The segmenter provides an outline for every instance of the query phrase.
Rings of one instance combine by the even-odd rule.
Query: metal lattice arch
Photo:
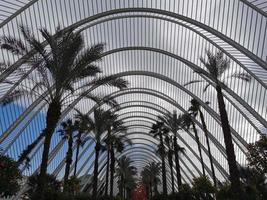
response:
[[[158,141],[148,134],[151,125],[157,120],[157,116],[176,110],[180,113],[186,113],[189,106],[190,99],[195,98],[201,103],[207,123],[215,167],[215,172],[218,180],[225,181],[228,176],[228,168],[216,98],[213,87],[203,94],[204,84],[197,84],[184,87],[185,82],[196,79],[209,80],[193,72],[204,67],[198,58],[205,55],[205,49],[220,50],[230,58],[232,67],[227,73],[231,74],[236,71],[244,71],[251,75],[252,79],[250,83],[241,82],[228,79],[226,74],[224,93],[238,163],[242,165],[246,164],[245,154],[247,150],[247,144],[256,141],[261,134],[266,134],[267,124],[267,0],[261,0],[158,0],[77,0],[0,0],[0,36],[12,36],[21,37],[17,27],[22,24],[26,25],[39,37],[38,28],[45,27],[51,32],[55,32],[55,28],[59,25],[64,29],[73,29],[82,33],[85,37],[86,45],[90,45],[105,41],[106,46],[102,61],[100,65],[105,75],[112,75],[125,78],[130,84],[130,88],[120,91],[106,90],[100,87],[92,88],[90,92],[106,94],[106,98],[114,97],[122,107],[116,111],[129,129],[128,135],[134,142],[134,146],[128,146],[123,154],[131,157],[138,169],[150,161],[159,159],[155,152]],[[22,98],[10,106],[0,108],[0,146],[5,153],[16,159],[22,150],[36,138],[44,127],[44,114],[47,108],[42,99],[32,99]],[[182,176],[183,182],[190,183],[193,178],[201,175],[199,158],[193,134],[184,132],[178,140],[185,148],[187,153],[182,160]],[[49,157],[48,172],[62,178],[65,161],[66,145],[58,134],[54,134]],[[1,49],[0,56],[0,61],[10,62],[12,67],[0,74],[0,82],[6,78],[11,77],[17,80],[17,85],[10,87],[0,87],[0,101],[15,88],[25,77],[18,79],[14,70],[21,65],[23,58],[10,55]],[[89,140],[80,152],[78,167],[78,175],[82,176],[92,172],[93,164],[93,142]],[[80,108],[89,114],[96,105],[88,101],[77,99],[69,106],[64,108],[60,121],[73,116],[73,107]],[[31,154],[31,168],[22,167],[23,173],[27,176],[38,172],[42,147],[42,141]],[[197,117],[195,121],[198,128],[205,160],[207,158],[207,149],[201,123]],[[100,178],[104,175],[106,154],[102,153],[100,160]],[[207,172],[211,175],[210,165],[205,165]],[[211,102],[208,106],[206,101]],[[30,56],[32,52],[24,57]]]

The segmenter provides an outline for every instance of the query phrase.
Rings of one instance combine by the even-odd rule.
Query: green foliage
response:
[[[263,136],[261,136],[260,140],[257,141],[257,142],[249,144],[248,146],[248,150],[247,159],[249,163],[249,167],[250,165],[253,169],[254,168],[262,174],[267,173],[267,137]]]
[[[19,182],[22,178],[22,176],[20,170],[19,170],[17,162],[7,156],[3,155],[0,152],[0,197],[6,197],[11,196],[17,193],[20,188]]]
[[[187,184],[182,184],[179,190],[179,198],[182,200],[189,200],[194,199],[193,191],[191,187]]]
[[[66,183],[64,183],[65,191],[70,194],[73,195],[79,193],[80,189],[81,189],[80,186],[80,180],[77,178],[73,176],[72,177],[68,179]]]
[[[52,175],[48,174],[46,174],[45,179],[46,184],[44,188],[43,187],[44,193],[45,195],[43,200],[51,200],[62,199],[64,195],[62,197],[61,190],[61,182],[56,179],[57,178]],[[39,175],[35,174],[30,177],[29,178],[28,182],[29,188],[25,193],[23,199],[38,200],[42,197],[39,196],[41,195],[37,190],[38,185],[39,181]]]
[[[160,194],[159,195],[155,195],[152,199],[153,200],[165,200],[169,199],[166,195]]]
[[[157,187],[160,182],[160,177],[161,168],[161,164],[159,163],[154,162],[150,162],[150,163],[146,165],[144,169],[142,170],[141,175],[141,180],[143,184],[147,187],[149,191],[146,192],[149,192],[151,196],[152,194],[152,190],[154,193],[154,195],[158,194],[158,192]]]
[[[228,200],[232,199],[231,188],[230,184],[226,184],[226,183],[222,185],[221,185],[218,190],[216,195],[217,199],[218,200],[225,200],[230,199]]]
[[[89,194],[85,193],[79,193],[75,196],[75,200],[88,200],[92,199],[93,200],[93,199]]]
[[[118,185],[120,196],[123,196],[125,190],[127,192],[127,196],[129,196],[132,190],[135,188],[136,184],[136,180],[134,176],[135,176],[137,172],[135,167],[132,166],[133,161],[127,157],[126,156],[122,156],[118,161],[118,166],[116,169],[116,175],[118,178]]]
[[[192,182],[193,188],[192,188],[194,192],[196,198],[201,199],[212,199],[211,195],[215,193],[216,191],[215,187],[213,186],[211,182],[207,176],[200,176],[202,177],[194,178],[193,180],[193,184]]]
[[[252,184],[251,185],[247,185],[243,183],[241,188],[242,190],[243,195],[241,200],[262,200],[266,199],[266,196],[264,197],[257,188],[257,186]],[[240,194],[237,194],[232,192],[231,187],[229,183],[225,183],[219,187],[217,192],[216,195],[217,200],[239,200]]]
[[[108,196],[102,196],[97,199],[99,200],[116,200],[112,197]]]

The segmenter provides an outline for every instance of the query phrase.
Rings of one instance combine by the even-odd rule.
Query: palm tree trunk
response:
[[[81,133],[79,130],[77,138],[77,147],[75,159],[74,170],[74,176],[76,176],[77,169],[78,159],[80,149],[81,141]]]
[[[109,179],[109,173],[110,163],[109,165],[110,161],[110,150],[108,146],[107,154],[107,158],[106,173],[106,182],[105,193],[106,197],[108,195],[108,191]]]
[[[119,189],[119,193],[121,198],[123,198],[123,175],[121,175],[120,180],[121,178]]]
[[[166,175],[166,171],[165,158],[163,154],[161,155],[162,163],[162,175],[163,191],[163,195],[167,195],[167,188]],[[161,134],[160,137],[160,145],[162,146],[163,150],[164,151],[165,151],[164,148],[163,138]]]
[[[193,130],[195,134],[195,137],[198,148],[199,153],[200,157],[200,161],[201,163],[203,176],[205,176],[205,171],[203,159],[202,153],[200,145],[200,141],[198,135],[197,130],[195,126],[195,123],[192,121]]]
[[[94,167],[93,182],[93,197],[97,197],[98,176],[98,165],[99,155],[100,149],[100,145],[97,141],[95,148],[95,158]]]
[[[177,137],[175,135],[174,138],[174,147],[175,163],[176,167],[177,179],[178,190],[180,190],[182,184],[181,179],[180,165],[179,160],[179,154],[177,141]]]
[[[204,116],[201,110],[199,108],[200,117],[204,132],[205,133],[206,141],[208,149],[208,154],[210,162],[212,174],[213,182],[214,182],[214,186],[217,187],[217,183],[215,173],[214,166],[212,158],[212,154],[211,153],[209,140],[208,135],[206,123],[205,124]]]
[[[56,127],[61,114],[61,106],[60,102],[55,101],[51,103],[50,103],[48,108],[46,120],[46,128],[44,129],[44,133],[45,137],[43,151],[42,155],[42,159],[40,167],[40,173],[38,183],[38,190],[43,198],[44,197],[44,193],[43,193],[46,180],[46,174],[47,170],[49,153],[51,141],[52,137]]]
[[[114,149],[112,145],[111,147],[110,154],[111,158],[110,169],[110,197],[113,197],[113,192],[114,176],[115,164],[115,160]]]
[[[231,184],[231,188],[234,193],[241,194],[239,175],[239,172],[237,167],[236,158],[234,150],[234,145],[233,145],[231,132],[228,118],[227,113],[225,106],[221,87],[218,84],[216,87],[218,102],[219,109],[221,120],[224,137],[224,140],[226,149],[227,159],[229,167],[230,178]]]
[[[125,184],[123,184],[123,199],[126,199],[126,191]]]
[[[147,191],[149,195],[149,199],[153,198],[152,197],[152,182],[150,180],[149,184],[148,191]]]
[[[66,165],[65,169],[64,182],[64,191],[66,191],[65,183],[66,185],[69,177],[70,169],[70,168],[72,161],[73,152],[72,148],[73,142],[72,134],[70,132],[69,136],[70,136],[68,140],[68,150],[66,156]]]
[[[157,195],[158,193],[157,181],[154,181],[154,195]],[[151,189],[152,191],[152,188]]]
[[[171,176],[172,189],[172,193],[176,192],[175,191],[174,186],[174,181],[173,166],[172,158],[172,154],[169,150],[168,154],[168,158],[170,170]]]

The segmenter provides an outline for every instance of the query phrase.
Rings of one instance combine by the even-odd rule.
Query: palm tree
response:
[[[190,101],[191,105],[188,110],[191,115],[196,118],[198,114],[199,114],[203,129],[205,136],[208,149],[208,154],[210,162],[212,174],[212,176],[215,188],[217,185],[217,183],[215,173],[212,157],[211,151],[210,149],[210,145],[209,141],[207,128],[204,117],[202,110],[201,112],[200,103],[195,99],[193,99]],[[208,104],[208,102],[205,103]]]
[[[185,114],[182,115],[183,120],[182,125],[182,126],[185,130],[189,130],[192,125],[192,128],[195,135],[195,140],[197,144],[200,157],[200,161],[201,163],[203,176],[207,176],[205,174],[205,170],[204,165],[202,153],[201,149],[200,142],[196,127],[194,122],[191,118],[190,114],[185,113]]]
[[[182,183],[181,179],[180,164],[179,152],[181,151],[184,152],[182,146],[181,148],[177,142],[177,138],[178,130],[182,129],[181,125],[182,121],[182,119],[181,115],[177,116],[177,114],[175,111],[171,114],[169,113],[159,117],[162,122],[164,122],[164,126],[173,134],[174,154],[175,158],[175,164],[177,177],[177,181],[178,189],[181,187]]]
[[[167,136],[169,135],[165,136],[165,142],[168,148],[168,161],[170,169],[171,178],[172,188],[172,193],[176,192],[175,191],[174,184],[174,180],[173,165],[173,160],[174,148],[172,136]]]
[[[136,173],[136,168],[133,166],[132,165],[133,161],[129,158],[125,156],[122,156],[118,161],[118,166],[116,169],[116,176],[119,177],[118,183],[119,189],[119,193],[122,198],[125,199],[126,188],[129,183],[130,181],[131,183],[133,179],[137,172]]]
[[[59,130],[58,131],[63,138],[63,139],[68,141],[68,149],[66,155],[66,162],[64,179],[64,190],[66,189],[66,185],[68,180],[70,171],[70,167],[72,163],[73,149],[73,142],[74,134],[77,129],[77,125],[70,119],[67,120],[61,123],[61,129]]]
[[[141,180],[145,187],[147,192],[147,198],[150,199],[152,198],[152,177],[150,171],[145,167],[141,172]]]
[[[75,122],[77,126],[77,130],[78,132],[76,136],[75,135],[76,141],[76,145],[77,145],[75,158],[74,169],[74,174],[72,175],[76,176],[78,160],[79,153],[80,151],[80,147],[82,147],[89,138],[90,137],[82,137],[87,134],[88,135],[91,130],[91,121],[90,117],[86,114],[84,114],[78,110],[76,109],[75,109],[77,113],[75,117]]]
[[[167,195],[167,190],[166,173],[165,159],[166,153],[163,138],[168,132],[168,128],[167,130],[164,126],[164,123],[160,121],[157,121],[156,123],[152,125],[150,133],[154,135],[154,137],[159,137],[160,142],[158,146],[158,152],[161,157],[162,163],[162,176],[163,190],[163,194],[166,195]]]
[[[113,130],[114,132],[114,126],[116,129],[116,124],[122,125],[122,121],[118,120],[118,115],[114,114],[113,114],[109,116],[112,118],[106,120],[107,126],[107,136],[104,140],[107,150],[107,154],[106,175],[105,192],[106,197],[108,194],[109,175],[110,165],[110,159],[111,141],[111,135]]]
[[[111,111],[106,111],[100,108],[95,108],[93,112],[94,117],[93,119],[89,118],[88,117],[89,121],[88,121],[92,136],[92,140],[93,138],[95,142],[95,159],[94,163],[93,182],[93,196],[95,197],[97,196],[98,178],[98,163],[100,151],[105,149],[105,147],[102,143],[102,137],[104,133],[108,130],[109,126],[109,119],[112,118],[112,114]]]
[[[107,148],[107,165],[106,170],[107,168],[106,175],[106,185],[105,192],[106,196],[108,193],[109,175],[109,170],[110,172],[110,195],[112,198],[113,194],[114,177],[115,169],[115,151],[120,152],[122,152],[126,143],[130,144],[131,146],[131,140],[130,140],[123,134],[122,133],[127,131],[127,127],[123,126],[123,121],[118,119],[118,115],[114,114],[113,114],[109,120],[107,120],[108,125],[108,129],[107,136],[104,140],[105,143]]]
[[[150,198],[152,198],[152,187],[154,191],[154,195],[156,195],[158,194],[158,190],[157,187],[160,182],[159,176],[160,174],[161,168],[161,164],[159,163],[154,162],[150,162],[149,164],[145,166],[145,167],[141,173],[142,180],[145,185],[148,186],[150,194]]]
[[[223,132],[227,158],[229,167],[230,178],[231,184],[231,189],[237,193],[241,194],[240,185],[239,172],[237,166],[236,159],[229,122],[222,91],[225,86],[222,79],[223,75],[230,67],[230,60],[224,57],[223,52],[219,51],[213,54],[212,52],[208,51],[206,53],[207,57],[207,61],[205,58],[201,58],[200,60],[204,65],[206,67],[207,71],[201,69],[196,72],[206,77],[214,83],[217,94],[217,98],[222,127]],[[226,77],[229,78],[237,78],[249,82],[252,78],[246,73],[238,72]],[[190,84],[199,82],[203,82],[205,80],[195,80],[189,82],[185,84],[185,86]],[[204,89],[204,93],[211,84],[209,82]]]
[[[44,145],[40,170],[40,181],[39,188],[41,192],[45,184],[45,177],[47,169],[49,152],[51,140],[56,127],[61,115],[61,111],[62,105],[70,103],[73,96],[79,96],[96,100],[92,94],[89,94],[85,88],[100,85],[111,85],[121,89],[126,87],[127,83],[122,79],[118,79],[111,77],[95,78],[102,70],[94,63],[100,60],[102,55],[104,44],[98,44],[87,49],[83,49],[84,43],[83,37],[80,32],[75,33],[73,30],[65,31],[60,31],[58,27],[54,36],[45,29],[40,29],[40,32],[48,45],[47,49],[34,37],[28,28],[21,26],[20,29],[27,44],[24,46],[24,41],[10,37],[3,37],[1,48],[9,51],[14,54],[24,56],[32,49],[36,52],[33,56],[23,62],[36,69],[27,78],[27,83],[23,82],[12,92],[4,99],[2,103],[6,104],[15,100],[24,95],[30,95],[41,98],[48,103],[48,108],[46,118],[46,125],[43,131],[44,138]],[[86,79],[86,83],[81,85],[75,84],[82,79]],[[33,85],[29,89],[29,85]]]

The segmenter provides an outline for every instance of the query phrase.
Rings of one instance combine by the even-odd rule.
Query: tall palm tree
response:
[[[120,120],[118,120],[118,115],[114,114],[112,114],[109,119],[106,120],[107,126],[107,135],[105,139],[104,140],[107,150],[107,154],[106,175],[105,192],[106,197],[108,194],[109,177],[110,163],[110,159],[111,141],[111,136],[114,140],[115,135],[112,135],[112,133],[117,127],[117,125],[120,126],[122,125],[122,121]]]
[[[122,156],[118,161],[118,166],[116,169],[116,176],[120,178],[118,180],[119,192],[120,196],[124,199],[125,199],[126,187],[128,183],[132,181],[133,177],[137,174],[136,169],[134,166],[132,166],[133,161],[129,158],[125,156]]]
[[[185,113],[185,114],[182,115],[183,120],[182,125],[182,127],[186,130],[190,130],[190,129],[192,125],[192,129],[195,135],[195,140],[197,144],[200,157],[200,161],[201,163],[203,176],[205,176],[205,171],[203,158],[201,149],[200,142],[196,127],[194,122],[191,118],[190,114]]]
[[[160,121],[157,121],[156,123],[152,125],[151,129],[150,134],[153,134],[154,137],[159,137],[160,142],[158,146],[158,152],[161,157],[162,163],[162,175],[163,193],[165,195],[167,195],[167,188],[166,175],[166,171],[165,160],[166,152],[164,144],[164,139],[163,141],[164,135],[165,135],[169,132],[167,131],[169,130],[164,127],[164,123]]]
[[[93,182],[93,196],[95,197],[97,196],[98,180],[98,163],[100,151],[104,149],[104,144],[102,144],[102,137],[104,133],[108,130],[109,124],[109,120],[112,116],[112,115],[111,111],[106,111],[100,108],[95,108],[93,114],[94,115],[93,119],[89,118],[90,121],[88,121],[91,132],[89,133],[92,135],[92,139],[94,139],[95,143],[95,159],[94,163]]]
[[[70,171],[70,167],[72,163],[73,149],[73,143],[74,135],[77,129],[77,125],[70,119],[67,120],[61,123],[61,129],[58,130],[63,139],[68,141],[68,149],[66,155],[66,162],[64,178],[64,191],[66,187],[65,186],[67,183],[69,176]]]
[[[32,48],[36,53],[31,57],[23,62],[36,69],[27,77],[27,81],[22,82],[19,86],[4,99],[2,103],[6,104],[15,100],[24,95],[30,95],[41,98],[48,103],[48,108],[46,118],[46,125],[43,131],[44,138],[44,145],[40,170],[40,175],[39,188],[41,192],[45,184],[45,177],[47,169],[49,152],[51,140],[56,127],[61,115],[61,111],[62,105],[70,103],[73,96],[79,96],[95,100],[94,96],[88,93],[85,88],[98,85],[110,85],[115,86],[121,89],[126,87],[127,83],[122,79],[118,79],[111,77],[95,78],[102,70],[94,63],[100,60],[102,55],[104,44],[98,44],[87,49],[83,49],[84,45],[84,40],[81,33],[76,33],[72,30],[66,31],[60,31],[58,27],[54,36],[45,29],[40,29],[40,32],[48,45],[46,49],[39,40],[34,37],[28,28],[21,26],[20,30],[27,44],[24,46],[24,41],[10,37],[3,37],[1,47],[14,54],[22,56],[26,55]],[[79,85],[76,83],[82,79],[86,79],[85,84]],[[33,85],[29,89],[29,85]]]
[[[76,176],[77,170],[78,158],[80,150],[80,149],[85,143],[85,142],[90,138],[85,136],[88,135],[91,130],[91,121],[90,117],[86,114],[84,114],[78,110],[76,109],[75,109],[77,113],[75,116],[75,121],[77,128],[78,133],[77,133],[75,137],[76,139],[76,146],[77,144],[76,151],[74,167],[74,174],[72,175]]]
[[[200,60],[204,65],[207,70],[199,70],[196,72],[206,77],[214,83],[217,94],[217,98],[222,127],[223,132],[228,164],[229,165],[229,169],[231,185],[231,189],[237,193],[241,193],[240,185],[239,172],[237,166],[236,159],[233,142],[227,113],[223,96],[223,88],[227,86],[223,82],[223,75],[230,67],[230,60],[224,57],[223,52],[219,51],[215,53],[208,51],[206,53],[207,57],[207,61],[203,56]],[[229,78],[236,78],[245,81],[249,82],[252,78],[246,73],[242,72],[238,72],[226,77]],[[199,82],[203,82],[205,80],[195,80],[189,82],[185,84],[185,86],[190,84]],[[204,89],[204,93],[211,84],[209,82]]]
[[[176,169],[177,181],[178,188],[179,190],[182,185],[180,167],[180,163],[179,152],[182,151],[183,153],[182,146],[181,148],[177,141],[177,137],[178,131],[182,129],[181,125],[182,121],[182,117],[180,114],[179,117],[175,111],[171,114],[169,113],[159,117],[162,122],[164,122],[164,126],[173,134],[174,154],[175,158],[175,165]]]
[[[206,140],[208,150],[208,154],[210,162],[212,174],[212,176],[215,188],[217,185],[217,183],[215,173],[212,157],[208,135],[208,132],[204,117],[203,112],[201,110],[200,103],[195,99],[193,99],[190,101],[191,105],[188,110],[190,114],[196,118],[198,114],[200,117],[200,118],[202,125]],[[208,102],[205,103],[208,104]]]
[[[170,169],[171,178],[172,188],[172,193],[176,192],[175,191],[174,182],[173,164],[173,160],[174,148],[172,136],[167,136],[169,135],[165,136],[165,142],[167,146],[168,150],[168,161]]]
[[[153,179],[149,170],[145,167],[141,172],[141,180],[146,189],[147,193],[147,198],[150,199],[152,198],[152,179]]]
[[[112,198],[113,194],[114,177],[115,169],[115,151],[120,152],[122,152],[126,143],[130,144],[131,145],[132,144],[131,140],[128,139],[124,133],[127,131],[127,127],[123,126],[123,121],[118,119],[118,115],[114,114],[113,115],[108,121],[108,124],[109,122],[107,136],[104,140],[105,143],[107,148],[107,157],[106,186],[105,191],[106,195],[108,194],[109,174],[109,170],[110,172],[110,195]]]
[[[161,167],[161,163],[151,162],[145,166],[141,173],[142,180],[144,184],[148,186],[150,194],[150,198],[152,198],[152,190],[154,190],[154,195],[157,195],[158,193],[158,189],[157,187],[160,182],[159,175],[160,175]]]

